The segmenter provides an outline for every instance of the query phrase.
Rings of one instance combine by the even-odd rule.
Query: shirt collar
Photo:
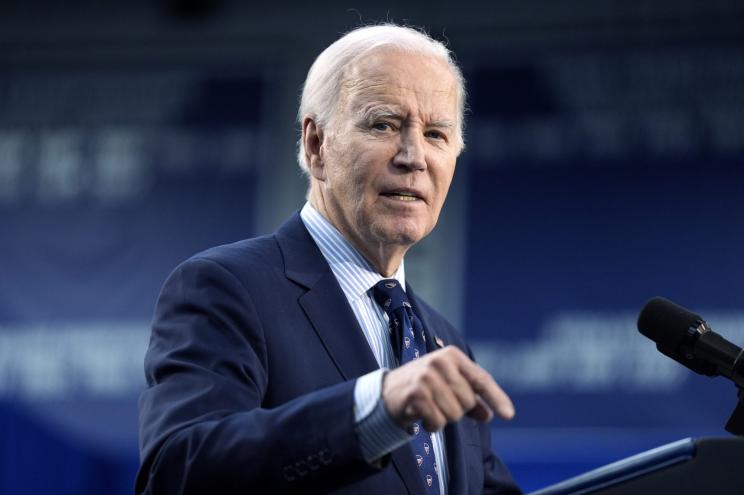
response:
[[[300,212],[301,218],[308,231],[331,268],[348,300],[352,302],[361,297],[378,282],[386,278],[379,274],[372,266],[330,222],[307,201]],[[400,265],[393,277],[400,283],[405,291],[405,276],[404,261],[402,260]]]

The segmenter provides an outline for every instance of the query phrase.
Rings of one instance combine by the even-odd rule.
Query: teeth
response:
[[[416,201],[417,197],[411,195],[403,194],[391,194],[390,197],[401,200],[406,201]]]

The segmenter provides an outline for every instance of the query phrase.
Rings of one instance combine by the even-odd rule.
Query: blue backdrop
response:
[[[471,171],[467,287],[466,331],[482,364],[494,374],[515,400],[518,413],[512,425],[494,427],[495,443],[506,442],[502,449],[517,477],[530,489],[674,439],[692,435],[726,434],[722,428],[736,403],[736,390],[729,381],[697,376],[657,352],[653,343],[637,332],[634,318],[647,299],[657,294],[665,296],[702,314],[712,325],[734,342],[744,343],[743,285],[744,267],[739,258],[744,249],[744,173],[737,160],[706,160],[669,163],[638,159],[635,163],[586,163],[578,166],[478,168]]]
[[[144,383],[143,362],[154,303],[165,277],[181,261],[202,249],[253,235],[258,156],[261,152],[261,82],[235,73],[225,75],[212,67],[203,71],[143,70],[134,82],[116,70],[19,71],[6,80],[6,113],[0,115],[0,163],[0,386],[0,494],[131,494],[138,461],[136,400]],[[74,88],[66,102],[54,98],[61,88]],[[38,104],[25,108],[16,103],[33,98]]]
[[[739,108],[744,72],[736,45],[710,54],[684,46],[633,50],[587,48],[510,56],[485,43],[461,52],[472,98],[468,124],[468,149],[460,162],[457,180],[463,181],[467,248],[450,255],[465,258],[463,329],[479,360],[514,398],[518,415],[512,423],[493,423],[494,446],[527,490],[684,436],[724,433],[722,427],[735,404],[735,389],[724,380],[699,377],[661,355],[635,328],[636,315],[648,297],[663,295],[698,312],[730,340],[744,344],[744,302],[742,295],[744,236],[744,115]],[[205,247],[256,235],[256,218],[269,217],[258,203],[267,167],[295,168],[295,163],[274,163],[268,130],[278,113],[276,89],[283,74],[244,64],[240,70],[217,63],[114,66],[102,61],[80,66],[23,67],[5,72],[0,80],[0,450],[0,493],[90,494],[131,493],[137,464],[136,398],[144,383],[142,364],[153,306],[162,281],[177,263]]]

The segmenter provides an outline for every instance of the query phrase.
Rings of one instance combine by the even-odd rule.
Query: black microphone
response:
[[[741,348],[730,342],[712,330],[702,317],[662,297],[654,297],[646,303],[639,315],[637,326],[641,333],[656,343],[659,351],[698,373],[710,376],[722,375],[730,379],[740,388],[744,388],[744,353]]]

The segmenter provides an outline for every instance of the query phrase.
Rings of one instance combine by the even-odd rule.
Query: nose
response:
[[[424,137],[413,129],[408,129],[400,134],[401,140],[399,149],[393,160],[393,164],[398,167],[406,168],[412,171],[425,170],[427,166],[425,157],[424,142]]]

